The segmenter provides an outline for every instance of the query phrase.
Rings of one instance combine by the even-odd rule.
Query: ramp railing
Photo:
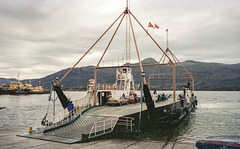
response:
[[[132,133],[133,129],[133,122],[134,118],[132,117],[120,117],[118,120],[117,125],[121,125],[126,126],[126,129],[130,129]]]
[[[91,100],[93,96],[93,92],[89,91],[85,96],[79,99],[75,100],[72,101],[74,105],[75,108],[71,111],[69,111],[66,109],[64,109],[58,112],[55,116],[53,115],[47,115],[47,120],[44,125],[41,124],[42,118],[37,118],[37,119],[34,126],[33,125],[33,130],[42,129],[42,128],[47,129],[54,127],[57,127],[61,125],[69,122],[75,118],[79,115],[81,115],[83,111],[84,111],[89,108],[93,106],[93,100]]]
[[[113,117],[102,121],[98,121],[94,123],[91,129],[89,134],[89,138],[91,138],[101,135],[105,134],[109,132],[112,132],[119,118],[120,117]]]
[[[67,111],[66,109],[61,111],[55,116],[48,116],[47,118],[47,122],[46,120],[45,125],[43,125],[41,124],[42,120],[42,118],[37,118],[37,119],[33,127],[33,130],[38,130],[42,128],[46,129],[44,130],[51,128],[57,127],[59,126],[70,122],[78,116],[83,114],[82,113],[82,112],[87,109],[91,107],[91,105],[86,105],[84,106],[80,106],[79,108],[79,106],[71,111]]]

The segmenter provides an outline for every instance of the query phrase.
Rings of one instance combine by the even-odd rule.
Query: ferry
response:
[[[164,51],[149,33],[145,27],[141,24],[129,9],[129,1],[127,0],[126,8],[121,14],[74,65],[59,81],[58,77],[52,82],[52,86],[48,100],[55,105],[56,98],[52,98],[53,92],[56,92],[63,108],[57,115],[54,108],[53,115],[49,115],[49,106],[43,119],[38,119],[35,126],[29,128],[29,132],[17,135],[24,137],[53,141],[64,143],[72,143],[81,142],[107,134],[112,132],[116,129],[131,132],[139,130],[142,122],[155,122],[167,120],[168,121],[183,120],[197,105],[197,98],[194,92],[194,78],[190,73],[181,63],[168,47],[168,37],[167,39],[167,47]],[[120,22],[112,36],[95,68],[94,78],[89,80],[87,87],[86,95],[82,98],[70,100],[64,93],[61,88],[61,83],[64,79],[76,66],[93,48],[101,39],[113,26],[116,22]],[[126,62],[124,65],[110,66],[102,66],[101,63],[118,30],[124,19],[126,20]],[[151,64],[142,64],[139,50],[137,44],[132,21],[136,22],[159,49],[159,62]],[[98,70],[115,69],[116,71],[115,83],[98,83]],[[172,91],[167,93],[164,91],[150,91],[151,84],[155,80],[160,80],[163,79],[171,80]],[[132,35],[138,60],[138,64],[130,64],[130,32]],[[132,71],[135,66],[140,68],[141,83],[136,85]],[[176,79],[181,79],[186,81],[180,94],[176,93]],[[169,67],[173,73],[165,75],[160,74],[156,71],[164,67]],[[144,69],[148,67],[155,67],[147,81]],[[176,75],[178,72],[183,76]],[[166,30],[167,36],[168,36],[168,30]]]
[[[17,82],[12,82],[9,84],[2,84],[0,87],[0,95],[3,94],[10,94],[14,95],[19,94],[48,94],[49,92],[49,91],[45,89],[40,85],[34,87],[30,84],[27,83],[23,84],[23,83],[19,81],[19,73],[18,76]]]

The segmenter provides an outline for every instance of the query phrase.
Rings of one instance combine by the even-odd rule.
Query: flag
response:
[[[153,26],[157,29],[159,29],[159,26],[156,24]]]
[[[154,28],[154,27],[149,21],[148,27],[150,27]]]

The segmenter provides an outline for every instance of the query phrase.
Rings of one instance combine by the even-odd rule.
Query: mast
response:
[[[167,41],[166,39],[167,47],[167,51],[169,49],[168,42],[168,29],[166,29],[166,35]]]
[[[140,56],[137,45],[136,38],[134,32],[132,23],[131,19],[131,15],[133,17],[133,21],[134,19],[146,33],[148,36],[156,45],[169,61],[168,63],[171,64],[173,63],[169,56],[166,53],[160,46],[153,38],[143,26],[137,19],[130,11],[129,8],[129,4],[130,0],[126,0],[126,8],[122,14],[113,22],[110,26],[97,40],[85,53],[71,68],[55,85],[59,85],[62,81],[76,66],[93,48],[100,40],[113,26],[120,18],[122,15],[122,19],[126,16],[126,63],[130,63],[130,30],[132,31],[134,42],[136,49],[137,54],[139,62],[140,70],[141,68],[142,77],[144,84],[146,84],[145,73],[143,70],[141,62]],[[97,66],[96,65],[95,77],[97,76],[97,70],[101,68],[99,65],[108,49],[119,27],[119,26],[118,26],[108,45],[105,50],[100,59]],[[97,81],[96,77],[95,79],[95,92],[94,90],[95,98],[95,102],[94,102],[96,105],[96,92],[97,86],[96,88]],[[119,25],[121,24],[121,20],[119,24]],[[113,68],[112,66],[111,68]]]
[[[176,79],[175,64],[173,63],[172,62],[171,66],[173,70],[173,102],[176,102],[176,98],[175,100],[176,96]],[[169,50],[168,37],[168,29],[166,29],[166,39],[167,37],[166,41],[167,47],[166,52],[170,51]]]
[[[126,16],[126,63],[130,64],[130,23],[129,21],[130,17],[129,19],[130,15],[129,17],[130,0],[126,0],[126,8],[125,12]]]

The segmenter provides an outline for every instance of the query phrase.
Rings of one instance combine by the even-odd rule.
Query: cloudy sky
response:
[[[30,79],[43,77],[55,72],[72,66],[88,49],[122,12],[125,8],[125,0],[39,0],[0,0],[0,77],[11,78],[16,78],[18,71],[20,74],[20,79]],[[172,51],[181,61],[190,60],[225,63],[229,64],[240,63],[240,0],[180,0],[131,0],[130,10],[145,27],[151,22],[160,26],[160,30],[148,28],[149,33],[153,36],[163,49],[166,49],[166,36],[165,29],[169,28],[169,46]],[[125,19],[104,58],[102,65],[121,63],[125,53]],[[141,59],[152,57],[158,60],[161,56],[161,52],[141,29],[136,22],[133,22],[135,32],[140,53]],[[101,56],[101,53],[105,48],[119,22],[113,27],[78,66],[96,65]],[[133,43],[131,43],[131,54],[132,62],[136,62],[137,59]]]

